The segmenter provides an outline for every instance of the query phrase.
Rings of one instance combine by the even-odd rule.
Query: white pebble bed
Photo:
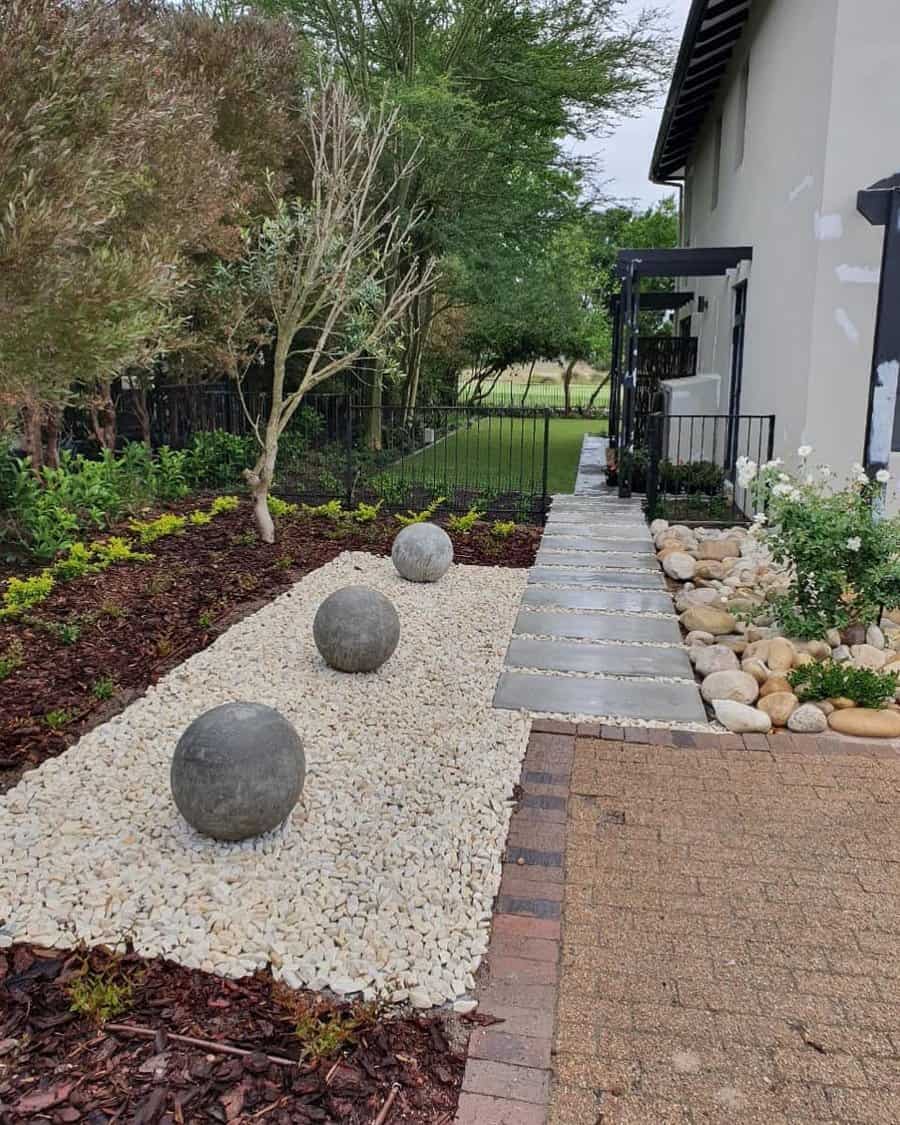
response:
[[[383,997],[424,1007],[465,996],[488,942],[492,903],[498,889],[514,784],[518,781],[530,724],[524,714],[491,708],[492,698],[526,579],[524,569],[455,566],[434,586],[404,582],[388,560],[349,551],[309,576],[176,669],[118,716],[87,734],[64,754],[29,773],[0,802],[0,947],[22,940],[58,947],[132,942],[137,952],[236,978],[267,966],[289,985]],[[224,845],[201,837],[182,820],[170,796],[168,768],[183,727],[207,708],[238,698],[275,706],[294,724],[304,741],[308,772],[302,800],[283,828],[255,841]],[[392,598],[401,619],[401,640],[393,657],[377,673],[356,677],[328,670],[312,643],[312,618],[325,595],[350,583],[368,584]]]

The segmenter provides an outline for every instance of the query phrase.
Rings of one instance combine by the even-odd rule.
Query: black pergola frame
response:
[[[723,276],[744,261],[752,261],[752,246],[730,247],[655,249],[623,249],[617,254],[616,273],[622,284],[621,292],[612,298],[613,324],[612,357],[610,377],[609,448],[634,454],[634,402],[637,380],[639,336],[638,321],[642,305],[641,278],[690,278]],[[652,302],[644,308],[679,308],[688,302],[680,294],[655,291],[644,295]],[[619,455],[618,491],[621,497],[631,496],[631,474],[622,472]],[[678,303],[665,305],[667,298]],[[626,359],[623,366],[623,348]]]

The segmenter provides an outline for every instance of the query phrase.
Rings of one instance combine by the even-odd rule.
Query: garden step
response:
[[[520,634],[591,640],[653,643],[680,646],[681,637],[677,621],[673,618],[631,616],[617,613],[574,613],[521,609],[515,623],[514,634]]]
[[[665,588],[661,573],[641,572],[632,572],[620,570],[602,570],[586,567],[556,567],[540,565],[532,567],[528,574],[528,583],[558,584],[566,586],[613,587],[624,589],[638,589],[661,590]]]
[[[621,553],[646,557],[654,554],[652,546],[649,542],[638,539],[610,539],[597,535],[567,536],[545,533],[541,541],[541,547],[551,550]]]
[[[533,639],[524,637],[513,637],[506,656],[507,666],[563,672],[609,674],[622,676],[667,677],[683,678],[693,682],[692,666],[685,650],[681,648],[644,645],[577,643]]]
[[[591,610],[625,614],[660,613],[674,616],[675,612],[671,597],[667,593],[635,590],[600,589],[553,589],[538,585],[529,585],[523,597],[523,605],[534,607],[550,607],[573,610]]]
[[[625,550],[631,550],[631,546],[627,547],[620,545],[624,543],[639,545],[643,549],[653,551],[653,544],[648,532],[641,534],[637,532],[631,532],[620,535],[617,529],[604,525],[593,526],[584,524],[574,524],[566,522],[556,522],[551,518],[545,527],[544,538],[559,536],[572,536],[614,542],[617,546],[610,549]]]
[[[602,569],[620,568],[627,570],[640,570],[650,573],[658,573],[658,566],[654,557],[640,556],[622,552],[601,552],[586,550],[560,550],[543,548],[536,554],[536,565],[581,566],[592,566]]]
[[[665,723],[682,722],[707,723],[707,716],[696,684],[606,678],[554,676],[506,671],[501,675],[494,700],[494,706],[500,708],[575,715],[591,715],[620,719],[654,720]]]

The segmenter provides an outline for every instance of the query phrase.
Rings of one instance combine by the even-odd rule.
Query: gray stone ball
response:
[[[400,623],[397,611],[389,599],[379,592],[365,586],[355,585],[341,588],[328,596],[318,608],[313,625],[314,640],[318,650],[329,666],[340,671],[352,673],[375,671],[390,658],[397,646],[400,634]]]
[[[270,831],[287,819],[300,797],[305,779],[306,765],[302,741],[293,726],[277,710],[258,703],[231,702],[216,707],[199,716],[185,730],[177,745],[171,765],[170,782],[175,804],[187,822],[200,833],[221,841],[238,841]]]
[[[453,544],[448,534],[436,524],[425,522],[409,525],[401,530],[395,539],[392,549],[392,560],[399,574],[409,581],[424,583],[436,582],[447,572],[453,560]]]

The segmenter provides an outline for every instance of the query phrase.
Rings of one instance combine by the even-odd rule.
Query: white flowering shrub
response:
[[[820,639],[827,629],[876,623],[882,610],[900,607],[900,519],[880,517],[877,503],[890,476],[882,470],[873,482],[860,465],[854,465],[849,480],[841,484],[828,466],[809,467],[812,449],[806,445],[797,451],[802,465],[798,474],[787,474],[780,461],[760,465],[741,457],[736,466],[738,485],[748,489],[759,514],[755,517],[754,534],[763,537],[775,561],[789,568],[792,582],[787,593],[773,604],[777,621],[788,635],[808,639]]]

